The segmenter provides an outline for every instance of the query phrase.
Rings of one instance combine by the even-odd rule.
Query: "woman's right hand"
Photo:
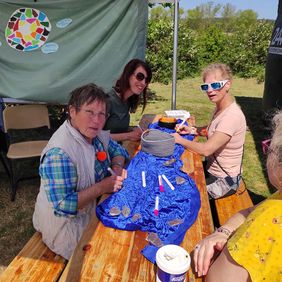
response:
[[[175,128],[176,132],[178,132],[180,134],[195,134],[193,135],[197,134],[197,131],[196,127],[184,125],[181,125],[177,124]]]
[[[116,175],[112,175],[110,176],[105,178],[100,182],[103,183],[104,189],[103,193],[113,193],[118,191],[123,188],[122,187],[124,179],[124,178],[125,177]]]

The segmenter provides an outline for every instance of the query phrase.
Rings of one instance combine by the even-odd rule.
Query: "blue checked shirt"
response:
[[[39,168],[39,172],[43,186],[47,195],[48,201],[52,203],[54,208],[54,214],[58,216],[72,217],[77,214],[78,201],[77,182],[77,171],[75,166],[71,161],[68,155],[60,148],[51,148],[46,154],[42,163]],[[107,168],[111,165],[108,159],[100,162],[96,158],[95,165],[95,181],[99,182],[104,178],[109,175]],[[108,148],[108,154],[110,159],[121,155],[128,159],[129,155],[125,149],[113,140],[110,140]],[[96,152],[100,151],[104,151],[104,146],[98,138],[94,138],[93,145]]]

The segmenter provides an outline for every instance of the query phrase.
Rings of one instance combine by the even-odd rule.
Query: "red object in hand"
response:
[[[100,151],[96,153],[97,160],[100,161],[105,161],[107,158],[107,153],[104,151]]]

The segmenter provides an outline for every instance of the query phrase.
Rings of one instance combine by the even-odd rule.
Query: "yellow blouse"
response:
[[[244,224],[241,225],[234,235],[228,242],[227,247],[232,258],[249,272],[252,282],[261,281],[282,282],[282,193],[275,193],[256,208],[247,218]]]

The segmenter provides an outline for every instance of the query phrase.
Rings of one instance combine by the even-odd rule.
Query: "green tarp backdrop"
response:
[[[139,58],[144,59],[145,55],[148,11],[148,5],[147,0],[45,0],[30,1],[13,0],[0,2],[0,97],[4,97],[52,103],[66,103],[71,90],[86,83],[93,82],[108,91],[120,74],[125,64],[132,58]]]

